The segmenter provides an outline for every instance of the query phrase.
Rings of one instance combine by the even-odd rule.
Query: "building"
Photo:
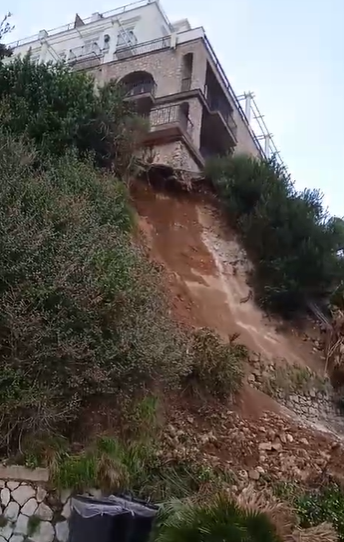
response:
[[[169,165],[192,172],[199,172],[207,157],[232,151],[236,153],[245,153],[263,157],[272,141],[264,123],[263,135],[257,136],[249,124],[252,96],[246,95],[242,96],[247,100],[245,113],[228,80],[202,27],[192,28],[186,18],[171,24],[164,13],[158,0],[142,0],[103,14],[95,13],[88,19],[82,20],[77,14],[74,23],[48,31],[42,30],[38,34],[11,44],[14,55],[24,55],[30,50],[32,60],[37,62],[64,61],[77,69],[89,70],[100,84],[115,78],[125,85],[128,99],[135,100],[139,112],[149,118],[151,129],[144,143],[154,162]],[[261,143],[262,137],[267,144],[263,150]]]

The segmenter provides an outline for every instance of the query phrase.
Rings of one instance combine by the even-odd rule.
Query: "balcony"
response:
[[[93,67],[99,65],[101,61],[102,57],[102,52],[100,48],[96,42],[92,42],[75,48],[74,49],[70,49],[68,57],[68,64],[72,65],[76,69],[85,69]]]
[[[138,113],[145,116],[149,115],[149,113],[155,101],[156,85],[153,77],[149,72],[141,71],[135,71],[129,73],[121,80],[121,84],[124,90],[126,100],[134,102]]]
[[[216,131],[218,124],[224,124],[229,133],[232,140],[236,145],[237,139],[237,126],[234,120],[229,104],[221,97],[216,95],[209,92],[209,88],[207,85],[205,88],[205,97],[211,117],[213,117],[213,127]]]
[[[152,109],[150,113],[150,120],[151,130],[148,136],[148,141],[151,142],[156,139],[176,140],[185,137],[190,141],[192,140],[193,126],[191,121],[188,117],[188,106],[187,102],[182,104],[175,104]]]
[[[160,38],[139,44],[135,43],[125,43],[118,45],[116,51],[114,54],[114,60],[121,60],[130,58],[134,56],[142,55],[148,53],[168,47],[170,47],[171,41],[171,36]]]

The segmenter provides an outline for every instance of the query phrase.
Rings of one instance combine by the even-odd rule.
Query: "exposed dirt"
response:
[[[154,189],[139,181],[133,186],[132,195],[139,219],[139,225],[152,259],[161,265],[165,274],[173,312],[180,323],[189,327],[209,327],[225,338],[239,333],[238,340],[267,363],[271,361],[307,366],[322,375],[324,371],[324,359],[311,340],[304,340],[315,332],[304,323],[301,331],[269,317],[255,304],[248,280],[252,268],[245,252],[240,246],[235,235],[228,226],[216,202],[206,195],[168,193]],[[291,412],[263,393],[245,384],[234,405],[229,407],[207,403],[199,408],[195,404],[184,402],[182,397],[170,398],[166,423],[170,424],[165,432],[166,445],[170,447],[170,454],[195,454],[195,459],[230,465],[237,472],[243,469],[243,477],[249,477],[250,469],[259,469],[259,481],[263,473],[279,479],[298,479],[303,481],[313,473],[322,476],[325,469],[340,470],[344,457],[344,451],[337,436],[304,424]],[[266,452],[258,444],[267,446]]]
[[[215,203],[209,204],[204,196],[171,194],[156,191],[144,184],[138,183],[133,190],[134,202],[139,215],[140,225],[151,251],[152,258],[161,263],[165,268],[172,300],[172,306],[179,321],[189,326],[208,327],[215,330],[224,337],[238,333],[240,342],[267,360],[283,360],[293,364],[307,365],[314,370],[323,371],[323,361],[319,353],[313,351],[312,345],[301,340],[301,334],[293,329],[267,317],[256,305],[247,282],[251,267],[247,257],[233,233],[226,224],[222,215]]]

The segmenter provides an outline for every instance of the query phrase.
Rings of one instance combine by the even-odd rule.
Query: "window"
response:
[[[109,52],[110,44],[110,36],[107,34],[105,34],[104,37],[103,50],[107,52],[108,50]]]
[[[137,38],[135,35],[134,31],[134,27],[129,28],[121,29],[120,29],[118,34],[117,41],[117,47],[126,47],[137,44]]]

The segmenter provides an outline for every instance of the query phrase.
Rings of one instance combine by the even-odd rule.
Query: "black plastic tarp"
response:
[[[79,496],[72,499],[72,512],[70,520],[70,529],[69,542],[147,542],[150,534],[155,516],[157,512],[157,507],[135,500],[125,497],[112,495],[108,498],[100,499],[100,500],[83,496]]]

